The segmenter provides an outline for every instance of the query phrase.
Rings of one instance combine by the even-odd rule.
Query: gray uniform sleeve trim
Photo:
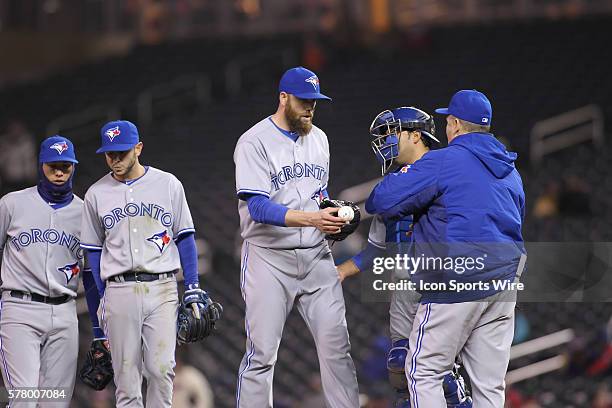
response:
[[[174,238],[175,241],[182,235],[189,233],[195,233],[195,228],[185,228],[187,229],[180,230],[176,235]]]
[[[90,244],[81,243],[80,246],[81,248],[93,250],[102,250],[103,248],[102,246],[98,246]]]
[[[7,232],[9,228],[11,221],[11,210],[8,208],[7,199],[5,196],[0,202],[0,250],[3,249],[6,242],[7,236]],[[0,259],[2,257],[0,253]]]
[[[261,190],[253,189],[241,189],[237,191],[237,195],[245,194],[254,194],[263,195],[269,198],[270,196],[271,195],[267,192]]]
[[[386,246],[377,244],[377,243],[368,238],[368,243],[369,243],[374,246],[380,249],[386,249]]]

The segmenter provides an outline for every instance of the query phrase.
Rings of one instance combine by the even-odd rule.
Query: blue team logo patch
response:
[[[325,197],[322,187],[321,187],[309,198],[316,202],[317,206],[320,206],[323,201],[324,201]]]
[[[316,75],[315,77],[314,75],[305,80],[305,82],[307,82],[311,84],[318,93],[319,89],[319,80]]]
[[[57,142],[52,145],[48,148],[56,150],[59,155],[61,155],[64,151],[68,150],[68,144],[65,142]]]
[[[66,283],[70,282],[72,278],[79,274],[80,270],[80,268],[78,265],[78,261],[74,263],[65,265],[65,266],[57,268],[58,270],[59,271],[63,273],[66,278]]]
[[[109,139],[112,143],[114,139],[114,138],[120,135],[121,133],[121,132],[118,125],[117,127],[111,128],[108,129],[105,133],[105,134]]]
[[[161,253],[162,253],[165,247],[170,243],[171,239],[167,232],[167,230],[163,230],[165,231],[155,234],[147,239],[147,241],[151,242],[156,245],[160,252]]]
[[[406,165],[404,166],[400,169],[400,173],[407,173],[409,168],[412,166],[410,165]]]

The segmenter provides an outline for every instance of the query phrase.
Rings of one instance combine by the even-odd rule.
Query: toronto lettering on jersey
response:
[[[316,164],[301,163],[297,163],[292,166],[283,166],[281,171],[276,174],[271,174],[271,181],[275,191],[279,190],[281,185],[283,185],[290,180],[296,178],[311,177],[321,181],[326,172],[324,167]]]
[[[49,229],[43,230],[34,228],[27,231],[21,232],[11,239],[11,243],[17,251],[36,243],[48,243],[54,245],[64,246],[76,255],[78,259],[83,259],[83,253],[80,247],[80,241],[78,238],[71,234],[53,229]]]
[[[115,208],[110,211],[110,213],[102,217],[102,222],[105,229],[112,229],[121,219],[128,217],[148,216],[160,222],[164,226],[168,227],[172,225],[173,221],[173,217],[170,212],[166,212],[163,207],[152,203],[140,203],[140,205],[135,203],[128,203],[122,208]]]

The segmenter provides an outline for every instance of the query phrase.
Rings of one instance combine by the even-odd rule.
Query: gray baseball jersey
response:
[[[66,395],[53,406],[68,407],[75,381],[78,350],[78,328],[75,301],[71,299],[56,305],[35,301],[27,294],[23,299],[13,296],[16,291],[56,298],[62,296],[75,297],[80,272],[84,266],[83,252],[80,247],[80,221],[84,202],[75,196],[69,205],[55,209],[42,199],[35,186],[20,191],[9,193],[0,200],[0,248],[2,252],[2,298],[0,302],[0,338],[3,380],[7,388],[62,388]],[[35,407],[37,402],[13,402],[10,406]]]
[[[281,133],[269,117],[255,125],[240,137],[235,148],[234,159],[236,166],[236,186],[237,194],[260,194],[268,197],[274,202],[294,210],[317,211],[319,195],[322,190],[326,189],[329,175],[329,147],[326,134],[320,129],[314,126],[309,134],[300,138],[295,142]],[[240,226],[243,239],[257,246],[282,249],[315,247],[323,241],[323,234],[315,228],[288,228],[259,223],[255,223],[249,213],[247,203],[239,199],[238,209],[240,216]]]
[[[0,200],[0,248],[3,252],[2,261],[2,290],[16,290],[54,297],[65,295],[75,297],[78,284],[78,274],[83,268],[84,255],[80,245],[80,220],[84,201],[75,196],[70,204],[62,208],[54,209],[42,199],[35,186],[20,191],[9,193]]]
[[[81,247],[102,250],[101,263],[101,277],[105,281],[110,277],[130,271],[145,271],[153,273],[162,273],[180,268],[179,253],[174,241],[181,234],[194,231],[193,222],[181,182],[171,174],[149,166],[146,173],[138,179],[127,183],[117,181],[110,172],[89,188],[85,196],[85,205],[83,214]]]

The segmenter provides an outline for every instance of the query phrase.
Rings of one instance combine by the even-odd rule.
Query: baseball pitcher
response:
[[[325,236],[335,239],[342,239],[357,227],[358,213],[351,203],[328,203],[326,190],[329,176],[329,148],[326,133],[312,124],[316,102],[327,97],[320,93],[319,78],[312,72],[300,66],[286,71],[279,84],[279,104],[276,113],[259,122],[241,136],[235,148],[236,184],[241,233],[244,240],[242,249],[241,288],[245,304],[246,351],[240,366],[237,384],[236,406],[240,408],[271,408],[273,404],[272,391],[273,373],[285,321],[295,302],[315,341],[320,365],[323,389],[327,406],[337,408],[354,408],[359,406],[356,373],[351,356],[342,289]],[[338,216],[338,204],[351,208],[355,216],[350,222]]]

